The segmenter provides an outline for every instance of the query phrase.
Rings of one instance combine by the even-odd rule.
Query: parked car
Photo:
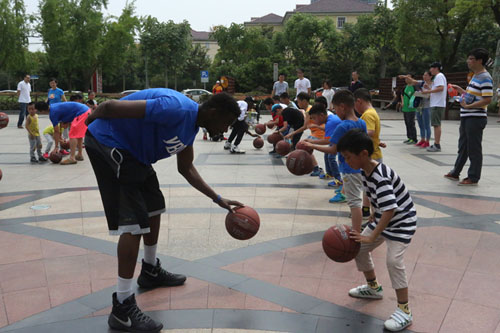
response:
[[[199,103],[201,96],[206,95],[212,95],[212,93],[206,90],[202,89],[185,89],[187,90],[183,90],[181,93]]]
[[[0,93],[17,93],[17,91],[15,90],[1,90]]]
[[[65,94],[71,93],[76,94],[82,94],[82,91],[74,90],[71,91],[65,90],[64,93]]]
[[[139,91],[141,90],[124,90],[126,91],[122,91],[121,94],[122,95],[126,96]]]

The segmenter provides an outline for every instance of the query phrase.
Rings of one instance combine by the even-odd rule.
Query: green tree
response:
[[[422,57],[422,50],[430,51],[431,57],[442,62],[444,70],[449,70],[457,63],[457,55],[461,40],[470,23],[477,15],[477,11],[465,11],[455,9],[456,0],[421,0],[417,1],[403,0],[394,0],[394,5],[395,13],[399,19],[398,24],[397,43],[398,49],[406,62],[410,62],[417,58]]]
[[[140,37],[141,43],[141,49],[148,63],[153,67],[159,68],[164,73],[165,83],[165,87],[169,87],[169,73],[173,73],[175,81],[174,87],[177,88],[177,76],[182,70],[188,56],[191,45],[191,28],[187,21],[177,24],[172,21],[165,22],[160,22],[155,18],[149,16],[144,21]]]
[[[139,19],[134,14],[134,2],[126,4],[119,18],[113,17],[108,18],[105,27],[106,30],[102,40],[102,48],[99,55],[99,66],[102,68],[103,74],[110,81],[121,79],[122,83],[121,90],[126,90],[126,77],[130,74],[132,67],[130,65],[133,60],[132,58],[139,56],[135,51],[136,47],[134,39],[135,35],[140,23]]]
[[[24,72],[28,70],[25,65],[25,57],[27,52],[29,27],[27,26],[28,19],[25,13],[24,1],[18,0],[0,0],[0,69],[6,72],[8,77],[12,72]],[[10,80],[8,79],[8,85],[10,85]]]
[[[89,88],[91,77],[98,65],[98,58],[100,53],[104,28],[104,19],[101,10],[107,6],[107,0],[41,0],[39,4],[40,16],[38,28],[48,55],[49,66],[56,69],[58,73],[63,75],[68,84],[68,89],[72,89],[72,81],[75,76],[81,78],[85,89]]]

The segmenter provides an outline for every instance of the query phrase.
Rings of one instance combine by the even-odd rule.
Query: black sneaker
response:
[[[113,300],[113,304],[112,311],[108,318],[108,324],[111,329],[129,332],[159,332],[163,329],[163,324],[155,321],[147,315],[142,312],[137,305],[134,294],[130,296],[121,303],[117,299],[116,291],[112,296]]]
[[[168,272],[161,267],[161,262],[157,257],[157,262],[156,266],[147,263],[142,260],[142,266],[141,273],[137,281],[138,285],[143,288],[152,288],[159,287],[178,286],[183,284],[186,280],[186,275],[176,274]]]
[[[268,153],[270,154],[276,154],[278,153],[274,150],[273,150]]]
[[[38,159],[39,162],[43,162],[42,163],[47,161],[47,159],[46,159],[42,156],[41,155]]]
[[[38,163],[38,159],[37,161],[36,157],[31,157],[30,162],[33,163]]]

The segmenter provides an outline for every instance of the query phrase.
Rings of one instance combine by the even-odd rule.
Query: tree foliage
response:
[[[25,12],[24,2],[20,0],[0,0],[0,69],[9,72],[23,70],[25,70],[24,66],[28,43],[28,28],[27,24],[28,20],[27,16]]]

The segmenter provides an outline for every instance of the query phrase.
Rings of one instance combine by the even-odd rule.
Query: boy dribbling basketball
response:
[[[417,218],[416,211],[411,197],[400,177],[389,167],[372,159],[373,149],[373,142],[366,132],[358,129],[354,129],[347,132],[340,140],[337,145],[337,149],[344,157],[346,162],[354,169],[361,168],[361,172],[364,188],[374,210],[374,220],[365,228],[361,234],[354,228],[351,232],[351,238],[361,243],[361,248],[355,259],[358,270],[363,272],[367,281],[366,285],[359,286],[350,290],[349,295],[353,297],[371,299],[381,299],[383,295],[382,287],[378,284],[371,255],[372,251],[385,241],[387,246],[387,267],[392,285],[395,290],[398,303],[396,310],[384,324],[386,329],[392,331],[401,331],[412,324],[412,314],[408,304],[408,286],[404,262],[404,254],[416,230]]]

